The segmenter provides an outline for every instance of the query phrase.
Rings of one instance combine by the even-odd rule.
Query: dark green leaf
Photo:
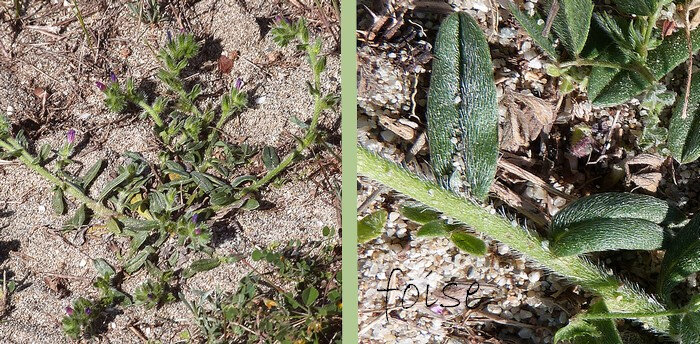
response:
[[[146,247],[146,248],[138,252],[127,261],[124,266],[124,271],[129,274],[133,274],[144,266],[145,262],[149,259],[150,255],[156,251],[151,247]]]
[[[271,170],[278,166],[280,162],[280,159],[277,153],[275,148],[270,146],[265,146],[262,151],[262,159],[265,166],[267,170]]]
[[[460,231],[453,231],[450,237],[451,241],[461,250],[471,254],[481,256],[485,254],[487,250],[486,244],[480,239],[468,233]]]
[[[657,10],[658,2],[657,0],[611,0],[619,9],[628,14],[633,14],[643,16],[649,16],[655,14]]]
[[[245,210],[253,210],[257,209],[260,205],[258,201],[256,199],[252,198],[246,201],[241,208]]]
[[[490,187],[494,180],[499,151],[498,144],[498,132],[499,110],[489,47],[482,31],[478,24],[468,13],[453,13],[442,22],[435,45],[431,80],[427,104],[428,138],[431,162],[435,174],[442,185],[447,186],[455,171],[455,157],[466,167],[460,177],[469,188],[472,195],[481,200],[486,199]]]
[[[618,250],[655,250],[662,247],[665,239],[669,236],[662,227],[650,221],[633,218],[599,218],[570,224],[563,229],[556,232],[550,242],[550,249],[556,256],[567,256],[599,251]]]
[[[593,2],[590,0],[558,0],[559,8],[556,16],[553,22],[552,28],[562,42],[563,45],[571,55],[577,57],[582,51],[587,39],[591,21],[593,9]]]
[[[568,226],[578,222],[604,218],[610,219],[621,218],[632,218],[645,220],[662,225],[666,225],[683,221],[685,217],[679,209],[662,200],[651,196],[628,193],[601,193],[579,199],[567,206],[553,217],[551,227],[554,233],[564,230]]]
[[[313,287],[307,287],[302,293],[302,300],[307,307],[312,305],[315,302],[319,295],[319,293],[317,289]]]
[[[696,216],[680,230],[668,246],[664,257],[662,261],[659,276],[657,280],[658,293],[665,300],[670,303],[670,297],[672,289],[690,275],[700,270],[700,216]]]
[[[205,193],[209,193],[214,190],[214,186],[208,177],[204,174],[196,171],[192,171],[191,174],[200,189]]]
[[[388,215],[387,211],[383,210],[379,210],[369,215],[368,215],[359,221],[357,225],[358,237],[358,243],[365,243],[379,237],[382,233],[386,224],[387,219]]]
[[[82,178],[81,185],[84,190],[88,190],[90,186],[103,170],[105,161],[102,158],[92,165]]]
[[[608,82],[596,81],[591,78],[590,85],[598,85],[588,89],[588,96],[595,107],[608,107],[623,103],[638,95],[652,86],[651,82],[645,78],[639,70],[622,70],[613,72],[611,68],[603,73]],[[689,58],[684,30],[679,30],[671,36],[665,38],[659,46],[648,53],[647,68],[653,78],[658,80]],[[700,30],[692,30],[691,35],[691,42],[694,54],[700,48]]]
[[[682,111],[685,99],[685,90],[682,96],[678,97],[669,126],[668,147],[675,159],[683,164],[692,162],[696,160],[700,157],[700,75],[694,75],[691,85],[686,117],[684,119]]]

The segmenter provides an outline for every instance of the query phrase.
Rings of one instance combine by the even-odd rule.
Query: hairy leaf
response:
[[[669,244],[662,262],[657,284],[658,292],[664,300],[670,303],[671,290],[688,276],[700,270],[700,216],[696,216],[680,230]]]
[[[696,160],[700,157],[700,77],[696,76],[691,81],[690,95],[687,110],[686,117],[683,119],[683,110],[685,95],[678,97],[669,126],[668,147],[675,159],[682,163],[689,163]]]
[[[587,39],[590,27],[593,8],[593,2],[590,0],[559,0],[559,9],[553,23],[552,29],[561,40],[563,45],[571,55],[578,56],[582,51]]]
[[[642,93],[653,85],[639,70],[619,70],[609,69],[604,74],[608,82],[596,81],[591,77],[590,85],[597,84],[597,87],[589,87],[588,96],[595,107],[607,107],[621,104]],[[659,46],[648,53],[646,68],[654,79],[658,80],[689,58],[684,31],[680,30],[664,39]],[[700,30],[692,30],[691,35],[691,42],[694,54],[700,48]]]
[[[658,4],[658,0],[611,0],[619,9],[628,14],[633,14],[643,16],[649,16],[656,13],[657,8]]]
[[[552,220],[551,228],[554,233],[564,230],[568,226],[580,222],[597,219],[633,218],[645,220],[662,225],[681,222],[685,217],[679,209],[670,205],[664,201],[651,196],[628,193],[600,193],[577,200],[566,207],[554,216]]]
[[[556,256],[565,256],[576,255],[591,252],[626,249],[631,250],[654,250],[662,247],[666,235],[663,228],[656,224],[647,220],[630,218],[601,218],[570,224],[563,230],[555,234],[550,243],[550,249]]]
[[[104,167],[105,159],[100,159],[94,163],[81,179],[81,185],[84,190],[88,190],[91,185],[94,181],[99,175]]]
[[[473,18],[465,13],[454,13],[446,18],[442,23],[436,39],[432,73],[427,105],[428,137],[432,166],[438,179],[445,185],[454,173],[454,157],[459,156],[464,166],[462,177],[476,198],[485,199],[495,176],[498,153],[498,127],[499,115],[496,91],[489,48],[481,29]]]

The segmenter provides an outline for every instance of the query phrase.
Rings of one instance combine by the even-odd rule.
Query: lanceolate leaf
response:
[[[81,186],[82,186],[84,190],[87,190],[103,169],[105,160],[101,159],[92,165],[82,178],[81,182]]]
[[[550,248],[555,255],[560,256],[576,255],[590,252],[625,249],[632,250],[653,250],[661,248],[666,235],[663,228],[652,222],[640,219],[626,218],[607,219],[602,218],[570,224],[565,230],[555,234],[550,243]]]
[[[657,11],[658,1],[656,0],[611,0],[619,9],[628,14],[633,14],[643,16],[648,16],[653,14]]]
[[[657,284],[659,294],[666,302],[670,303],[670,296],[672,289],[688,276],[700,270],[700,216],[696,216],[678,232],[668,247],[662,262]]]
[[[694,161],[700,157],[700,76],[696,75],[691,82],[690,94],[686,116],[684,119],[682,112],[683,111],[685,92],[683,96],[678,97],[669,126],[668,146],[675,159],[682,163],[688,163]]]
[[[558,61],[559,57],[553,44],[553,40],[549,37],[542,36],[545,21],[536,12],[534,17],[527,16],[527,13],[522,12],[513,2],[509,2],[509,9],[518,22],[538,46],[548,55],[553,59]]]
[[[684,215],[680,210],[664,201],[651,196],[627,193],[601,193],[579,199],[568,206],[554,216],[551,227],[555,233],[574,223],[603,218],[611,219],[620,218],[632,218],[645,220],[662,225],[680,222],[684,219]]]
[[[561,40],[563,45],[571,55],[577,57],[582,51],[587,39],[590,27],[593,8],[593,4],[591,0],[559,0],[559,9],[553,23],[552,27],[554,31]]]
[[[669,238],[669,234],[660,226],[680,222],[685,218],[678,208],[670,206],[667,202],[650,196],[627,193],[602,193],[579,199],[555,215],[552,220],[550,249],[553,254],[560,256],[576,255],[589,252],[610,250],[629,249],[651,250],[661,248]]]
[[[625,102],[638,95],[653,85],[638,71],[625,70],[616,71],[614,77],[608,77],[610,81],[603,85],[588,89],[588,95],[594,106],[601,107],[605,107],[617,105]],[[647,68],[653,77],[658,80],[682,63],[688,59],[688,53],[684,30],[683,29],[664,39],[659,46],[648,53],[647,62]],[[700,49],[700,30],[693,30],[691,33],[691,41],[694,53]],[[594,84],[593,79],[590,84]]]
[[[464,165],[463,178],[470,187],[472,194],[479,199],[485,199],[495,176],[498,153],[498,124],[499,116],[497,98],[489,48],[483,33],[474,19],[465,13],[454,13],[446,18],[441,25],[435,45],[435,53],[427,106],[428,132],[431,160],[437,178],[445,185],[454,172],[454,160],[457,155]]]

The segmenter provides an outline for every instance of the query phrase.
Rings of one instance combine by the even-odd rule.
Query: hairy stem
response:
[[[19,142],[12,138],[7,138],[0,141],[0,147],[9,152],[19,152],[18,159],[25,165],[30,168],[43,177],[57,186],[64,190],[64,192],[84,204],[98,215],[102,217],[118,217],[119,214],[94,200],[85,194],[81,189],[74,185],[61,179],[39,164],[35,163],[36,158],[29,153]]]
[[[618,279],[587,260],[575,256],[557,257],[550,252],[546,241],[502,216],[490,212],[477,203],[461,197],[450,191],[442,188],[432,182],[423,179],[394,163],[382,158],[362,147],[358,147],[358,174],[376,181],[441,212],[445,215],[453,218],[499,241],[520,252],[543,268],[567,279],[603,297],[611,312],[653,313],[664,312],[665,308],[652,297],[635,287]],[[669,333],[670,328],[669,319],[664,317],[638,319],[657,332]]]
[[[246,194],[255,191],[268,183],[291,164],[302,152],[315,142],[317,134],[317,125],[322,109],[318,96],[316,96],[316,102],[312,119],[310,126],[304,138],[299,143],[296,148],[285,157],[275,168],[271,170],[262,178],[258,180],[253,184],[243,189],[237,197],[241,197]]]

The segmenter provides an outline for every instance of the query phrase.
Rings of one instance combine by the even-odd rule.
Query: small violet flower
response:
[[[200,235],[201,234],[201,230],[200,228],[196,228],[194,232],[196,235]]]
[[[88,315],[92,314],[91,313],[91,309],[89,307],[85,309],[85,313]]]
[[[113,83],[117,82],[117,78],[114,72],[110,72],[110,81]]]
[[[234,86],[235,88],[240,91],[242,88],[242,79],[239,78],[235,80]]]
[[[192,217],[192,221],[193,223],[197,223],[198,219],[198,214],[194,214]]]
[[[170,43],[172,42],[172,35],[170,31],[167,31],[167,42]]]
[[[66,313],[68,316],[72,316],[73,314],[73,309],[69,306],[65,308]]]
[[[277,25],[279,25],[286,21],[282,16],[278,15],[277,15],[274,20],[274,24]]]
[[[107,88],[106,85],[101,82],[97,81],[96,83],[96,87],[99,89],[104,92],[106,89]]]
[[[70,129],[67,133],[67,140],[69,144],[73,144],[75,141],[76,132],[74,129]]]

